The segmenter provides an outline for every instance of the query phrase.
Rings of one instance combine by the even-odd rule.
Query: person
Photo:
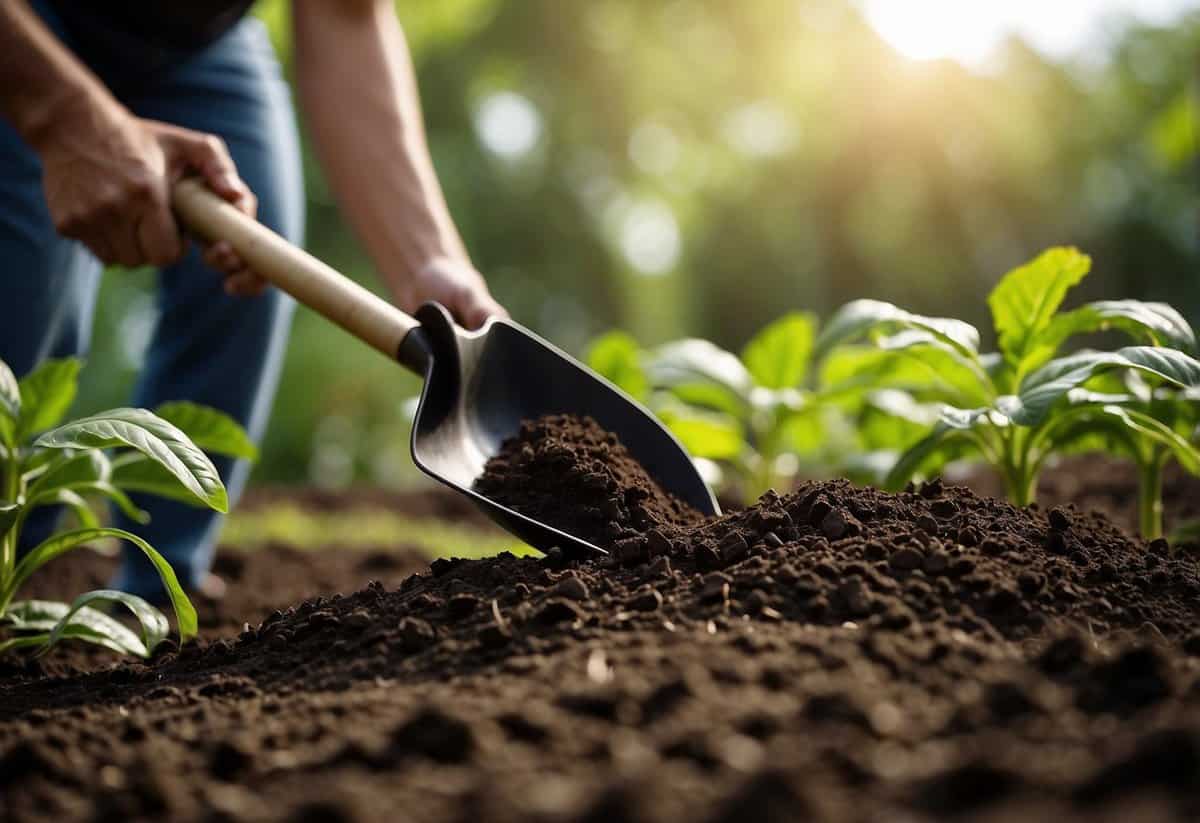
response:
[[[99,278],[105,265],[158,267],[159,316],[132,403],[149,408],[170,400],[188,400],[222,409],[261,440],[280,374],[293,304],[250,272],[227,243],[217,242],[203,249],[186,241],[168,203],[171,184],[186,175],[199,175],[212,190],[296,244],[302,242],[304,222],[301,154],[290,95],[263,24],[246,13],[252,0],[128,1],[96,4],[87,0],[7,0],[0,5],[0,300],[5,318],[0,330],[0,356],[20,376],[47,358],[83,355],[88,347]],[[293,61],[299,100],[330,186],[398,306],[410,312],[426,300],[438,300],[467,328],[504,313],[470,259],[447,208],[429,154],[410,55],[391,0],[293,0]],[[139,501],[153,516],[149,525],[136,527],[168,558],[185,587],[204,592],[216,581],[209,573],[220,520],[214,512],[150,497]],[[114,587],[161,600],[158,576],[140,554],[125,554]],[[249,472],[245,461],[216,460],[232,502],[237,500]],[[28,529],[31,541],[49,532],[52,522]]]

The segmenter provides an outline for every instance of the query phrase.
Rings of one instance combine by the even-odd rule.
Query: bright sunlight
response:
[[[1155,23],[1167,23],[1184,11],[1200,4],[1195,0],[1011,0],[863,0],[862,5],[871,24],[886,41],[900,53],[914,60],[952,59],[975,68],[986,64],[996,47],[1009,35],[1019,35],[1037,49],[1053,56],[1060,57],[1076,52],[1092,38],[1103,37],[1109,21],[1128,16]]]

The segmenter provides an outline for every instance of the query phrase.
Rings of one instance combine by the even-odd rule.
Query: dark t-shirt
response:
[[[165,70],[216,40],[238,22],[253,4],[253,0],[47,0],[66,32],[69,45],[111,84],[120,86],[148,82],[156,72]]]

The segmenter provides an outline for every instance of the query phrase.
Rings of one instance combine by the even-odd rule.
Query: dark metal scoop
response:
[[[492,319],[474,333],[459,328],[441,305],[427,304],[411,317],[298,248],[212,194],[195,180],[179,182],[173,194],[174,207],[190,230],[209,240],[227,240],[251,269],[290,295],[425,378],[412,433],[411,450],[415,464],[428,475],[465,495],[498,524],[542,552],[557,546],[569,555],[604,553],[602,548],[508,508],[476,491],[472,486],[506,439],[518,433],[522,421],[552,414],[588,415],[619,438],[661,487],[707,516],[720,513],[716,502],[682,445],[649,411],[600,376],[524,327],[508,320]]]

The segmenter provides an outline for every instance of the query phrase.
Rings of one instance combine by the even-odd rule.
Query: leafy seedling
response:
[[[0,360],[0,624],[8,636],[0,640],[0,650],[28,647],[47,649],[63,639],[76,639],[147,658],[167,634],[167,620],[159,610],[140,597],[111,589],[83,593],[71,603],[15,599],[22,587],[44,564],[67,552],[107,537],[129,542],[147,556],[158,572],[176,616],[182,642],[196,635],[197,615],[169,563],[146,541],[130,531],[101,525],[90,503],[106,499],[136,522],[147,522],[148,516],[129,496],[130,491],[157,494],[223,512],[228,508],[227,492],[205,451],[253,460],[257,452],[240,425],[219,411],[189,403],[166,403],[153,413],[144,409],[121,408],[60,424],[75,397],[80,363],[76,359],[47,360],[19,382],[7,364]],[[29,514],[42,506],[66,507],[80,523],[78,528],[56,532],[19,558],[16,550]],[[100,608],[121,605],[133,615],[141,632],[135,632]]]
[[[1191,470],[1200,466],[1200,456],[1187,435],[1177,431],[1178,417],[1194,407],[1200,374],[1195,333],[1179,313],[1166,304],[1129,300],[1092,302],[1072,311],[1059,312],[1066,293],[1088,273],[1091,260],[1074,248],[1053,248],[1004,276],[988,298],[1000,352],[981,355],[977,329],[950,318],[920,318],[885,302],[855,301],[834,315],[816,344],[817,352],[866,340],[878,350],[877,360],[861,370],[865,380],[912,397],[916,408],[927,410],[930,402],[940,403],[941,411],[930,433],[903,452],[888,473],[885,484],[894,488],[963,456],[980,456],[999,472],[1011,501],[1020,506],[1033,502],[1038,474],[1052,454],[1095,449],[1118,451],[1134,458],[1142,480],[1142,529],[1150,537],[1161,533],[1161,471],[1166,460],[1172,457]],[[1109,351],[1088,350],[1058,357],[1062,344],[1075,335],[1107,330],[1123,332],[1140,344]],[[1113,384],[1135,380],[1147,387],[1143,396],[1110,393]],[[1152,396],[1172,396],[1172,404],[1149,402]]]

